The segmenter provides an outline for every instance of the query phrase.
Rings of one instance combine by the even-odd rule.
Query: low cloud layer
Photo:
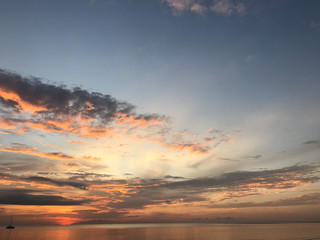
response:
[[[315,175],[319,172],[318,167],[305,165],[303,166],[294,166],[286,168],[272,170],[250,171],[243,171],[226,173],[216,177],[197,178],[188,180],[176,181],[159,181],[159,185],[154,185],[150,187],[143,188],[136,193],[122,199],[122,201],[111,205],[115,207],[126,208],[143,208],[144,206],[162,203],[170,203],[178,201],[188,202],[199,201],[207,202],[207,199],[203,197],[203,194],[210,193],[225,193],[222,199],[226,199],[242,197],[252,195],[260,194],[258,190],[264,189],[269,190],[283,190],[311,184],[319,181],[319,177]]]
[[[254,171],[236,171],[210,177],[188,179],[178,176],[167,175],[157,179],[146,179],[134,177],[115,178],[111,175],[77,171],[68,172],[63,178],[49,172],[42,172],[37,175],[14,175],[10,173],[0,173],[1,185],[5,186],[0,192],[0,204],[15,205],[86,206],[90,206],[90,210],[78,210],[75,218],[102,223],[112,220],[119,221],[126,216],[128,221],[133,212],[160,207],[171,209],[180,206],[186,207],[198,206],[202,208],[211,209],[261,207],[296,206],[315,205],[319,203],[319,194],[312,192],[292,197],[280,198],[270,201],[247,201],[245,197],[262,197],[268,192],[296,190],[301,187],[319,183],[319,166],[305,165],[296,165],[278,169],[265,169]]]

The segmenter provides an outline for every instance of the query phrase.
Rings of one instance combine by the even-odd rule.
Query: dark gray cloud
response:
[[[7,100],[0,96],[0,104],[6,108],[11,108],[15,111],[19,111],[18,104],[19,106],[18,102],[14,101],[9,99],[10,100]]]
[[[2,171],[7,171],[9,167],[12,172],[23,172],[31,170],[36,171],[47,170],[51,168],[54,164],[50,160],[42,158],[36,156],[22,155],[18,155],[5,152],[0,152],[0,169],[2,169]]]
[[[70,175],[69,180],[84,181],[86,181],[94,179],[96,180],[99,179],[112,177],[112,175],[108,174],[101,174],[89,172],[79,171],[77,172],[69,172],[65,174]]]
[[[263,156],[259,154],[260,155],[256,155],[246,156],[246,158],[257,159],[261,158]]]
[[[312,194],[307,194],[296,197],[290,198],[286,198],[273,201],[257,202],[244,202],[238,203],[218,204],[213,204],[209,207],[218,208],[234,208],[255,207],[267,207],[288,206],[309,205],[319,205],[320,203],[320,193],[310,193]]]
[[[55,179],[46,177],[38,176],[29,176],[27,177],[15,175],[8,173],[0,172],[0,178],[4,178],[8,180],[15,181],[35,182],[38,183],[45,183],[47,184],[61,187],[68,186],[80,189],[85,191],[88,186],[89,182],[77,181],[71,181],[68,179]],[[58,175],[53,173],[49,175]]]
[[[0,101],[0,115],[3,126],[15,126],[14,131],[6,132],[10,134],[20,134],[25,132],[34,130],[46,132],[52,132],[74,134],[83,137],[103,137],[112,135],[115,131],[148,140],[156,142],[167,148],[180,151],[185,150],[195,153],[208,153],[211,147],[206,140],[187,140],[188,137],[175,138],[178,137],[168,124],[169,117],[159,114],[140,114],[136,112],[136,107],[127,102],[118,100],[109,95],[88,91],[77,87],[70,89],[63,85],[47,83],[38,78],[32,77],[23,77],[17,74],[0,69],[0,91],[2,94]],[[224,141],[224,136],[214,136],[216,144]]]
[[[293,166],[279,169],[254,171],[241,171],[226,173],[216,177],[211,177],[191,179],[187,180],[175,181],[154,180],[153,183],[140,181],[142,186],[125,197],[119,197],[123,201],[110,204],[111,207],[116,208],[143,208],[148,205],[154,205],[163,203],[168,204],[178,201],[188,202],[199,201],[207,201],[201,194],[211,192],[220,192],[224,191],[237,193],[241,194],[230,194],[226,199],[251,195],[257,195],[258,193],[250,191],[253,184],[255,188],[276,189],[287,189],[302,185],[319,181],[319,177],[315,176],[319,169],[317,166],[302,165],[300,166]]]
[[[39,194],[36,192],[30,190],[20,189],[12,189],[8,190],[4,189],[0,189],[0,204],[23,205],[80,205],[88,202],[88,200],[74,200],[65,198],[61,196],[51,195],[45,195]],[[35,193],[37,194],[32,194]]]
[[[226,197],[210,206],[225,207],[222,200],[252,195],[256,195],[260,193],[253,189],[287,189],[319,181],[319,177],[316,176],[319,171],[319,166],[303,165],[293,166],[274,170],[263,169],[255,171],[239,171],[226,173],[219,176],[202,178],[187,179],[177,176],[168,175],[161,179],[142,179],[138,178],[116,179],[110,179],[111,175],[81,172],[67,173],[70,177],[66,179],[61,179],[57,175],[53,178],[38,176],[18,176],[7,173],[1,173],[0,178],[4,178],[13,181],[25,181],[50,184],[57,186],[69,186],[80,189],[85,189],[90,190],[83,193],[88,197],[93,196],[99,197],[96,199],[108,199],[108,206],[115,211],[122,211],[128,209],[142,209],[149,205],[170,204],[174,204],[180,202],[208,202],[204,194],[211,192],[222,192],[226,193]],[[33,194],[33,192],[9,192],[2,194],[2,202],[13,204],[17,202],[12,196],[17,196],[23,194],[26,201],[26,205],[41,201],[45,204],[59,204],[63,205],[80,204],[84,203],[83,201],[77,202],[71,202],[67,199],[54,197],[46,194]],[[314,203],[319,197],[312,199],[309,195],[294,199],[286,199],[287,203],[283,201],[263,203],[266,205],[299,204],[304,202],[308,204]],[[240,203],[239,207],[253,206],[254,203]],[[117,189],[125,189],[124,192]]]
[[[206,199],[189,191],[171,191],[165,187],[149,186],[151,187],[144,188],[137,193],[133,194],[128,197],[122,198],[122,201],[109,204],[112,207],[118,209],[141,209],[148,205],[156,205],[164,203],[165,204],[170,204],[174,203],[183,199],[183,202],[187,202],[202,201],[206,200]]]
[[[229,158],[220,157],[220,158],[217,159],[220,160],[233,162],[237,162],[240,160]]]
[[[184,177],[176,176],[167,175],[163,178],[170,179],[186,179]]]
[[[304,144],[316,144],[314,145],[320,144],[320,141],[318,140],[310,140],[303,143]]]
[[[29,176],[31,177],[23,178],[23,180],[29,181],[33,181],[42,183],[46,183],[58,186],[70,186],[75,188],[79,188],[80,189],[85,190],[87,186],[87,184],[82,182],[75,182],[69,181],[57,180],[45,177],[33,176]]]
[[[89,92],[78,87],[72,89],[68,89],[63,85],[56,85],[44,83],[37,78],[31,77],[26,78],[14,73],[3,70],[0,69],[0,90],[16,94],[23,102],[43,108],[43,110],[38,110],[37,113],[42,118],[33,119],[34,123],[52,120],[58,120],[67,116],[69,117],[81,115],[82,119],[96,119],[92,125],[97,126],[106,125],[123,117],[131,117],[135,120],[143,120],[147,122],[157,120],[165,120],[166,116],[155,114],[137,114],[134,112],[135,108],[134,106],[124,101],[119,101],[111,96],[95,92]],[[4,108],[14,108],[15,110],[19,110],[19,103],[9,99],[5,99],[1,97],[0,102]],[[22,121],[22,119],[11,119],[11,121],[18,120]]]
[[[268,188],[273,188],[277,184],[279,187],[279,183],[283,183],[282,188],[290,188],[295,186],[294,183],[287,182],[290,180],[298,180],[305,183],[317,181],[319,180],[319,177],[314,176],[313,173],[315,173],[319,170],[317,166],[302,165],[303,166],[294,166],[278,169],[272,170],[250,171],[240,171],[227,173],[223,174],[218,177],[214,177],[200,178],[182,181],[167,183],[166,187],[171,188],[179,188],[183,187],[194,188],[204,188],[208,187],[213,188],[229,187],[242,185],[244,186],[248,184],[255,183],[259,183],[263,185]]]

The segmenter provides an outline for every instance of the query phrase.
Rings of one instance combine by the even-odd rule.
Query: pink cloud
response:
[[[166,0],[167,4],[171,7],[175,9],[175,10],[179,12],[190,9],[190,8],[195,2],[195,0]]]
[[[233,14],[235,13],[241,16],[245,15],[246,11],[246,6],[242,3],[240,2],[236,4],[229,0],[214,0],[213,4],[210,9],[214,12],[220,14],[228,16]]]
[[[195,12],[200,15],[205,15],[207,11],[207,7],[198,3],[196,3],[189,9],[194,12]]]
[[[201,4],[202,1],[196,0],[166,0],[166,4],[167,3],[169,7],[173,8],[174,13],[179,14],[184,11],[191,11],[196,13],[200,15],[204,15],[207,11],[207,7]]]

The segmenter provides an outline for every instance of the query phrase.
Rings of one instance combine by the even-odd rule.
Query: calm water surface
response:
[[[222,224],[120,224],[98,225],[90,225],[59,227],[18,227],[13,230],[9,230],[2,228],[0,231],[0,239],[3,240],[152,240],[219,240],[320,240],[320,223],[316,224],[246,224],[242,225]]]

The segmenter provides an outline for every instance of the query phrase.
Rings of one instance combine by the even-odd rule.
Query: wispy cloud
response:
[[[70,139],[72,140],[68,140],[67,142],[72,143],[83,143],[86,141],[83,139]]]
[[[77,159],[73,156],[68,155],[61,152],[50,152],[48,153],[39,151],[34,147],[15,147],[10,146],[0,149],[0,151],[14,153],[19,153],[24,154],[41,157],[56,159],[61,160],[73,160]]]
[[[31,177],[24,178],[22,179],[28,181],[43,182],[51,184],[58,186],[70,186],[76,188],[82,189],[82,190],[86,189],[87,185],[84,183],[79,182],[75,182],[63,180],[57,180],[45,177],[35,176],[29,176]]]
[[[320,22],[311,22],[310,25],[311,28],[317,30],[315,31],[320,31]]]
[[[246,8],[243,2],[234,2],[230,0],[214,0],[212,5],[210,8],[210,10],[216,13],[228,16],[233,14],[237,14],[241,16],[246,14]]]
[[[205,6],[198,3],[196,3],[192,5],[190,9],[191,11],[196,13],[200,15],[205,15],[207,12],[208,8]]]
[[[97,161],[101,160],[101,158],[90,156],[83,156],[82,159],[88,160],[92,160]]]
[[[208,12],[209,8],[212,12],[223,15],[228,16],[235,14],[242,16],[246,14],[247,13],[247,9],[244,3],[242,2],[235,1],[231,0],[215,0],[211,1],[205,0],[164,0],[167,4],[167,5],[173,9],[173,13],[178,15],[184,12],[185,12],[189,11],[194,12],[200,15],[204,15]]]
[[[319,205],[320,203],[320,194],[318,193],[309,193],[311,194],[306,194],[298,196],[299,197],[284,198],[277,200],[272,201],[256,202],[245,202],[235,203],[219,204],[215,203],[210,207],[219,208],[233,208],[254,207],[267,207],[288,206],[309,205]]]
[[[206,6],[201,3],[203,1],[195,0],[164,0],[167,4],[167,5],[173,9],[173,13],[176,14],[180,14],[185,11],[191,11],[196,13],[200,15],[204,15],[207,11],[208,10]]]
[[[305,142],[302,144],[310,145],[308,144],[312,145],[316,145],[320,144],[320,141],[318,140],[310,140]]]

